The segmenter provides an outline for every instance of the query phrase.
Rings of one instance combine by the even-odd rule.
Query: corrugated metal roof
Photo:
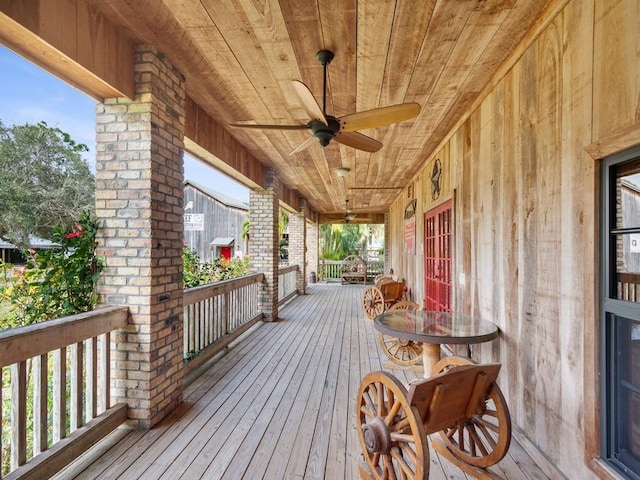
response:
[[[210,244],[210,246],[229,246],[233,245],[235,241],[235,237],[216,237]]]
[[[184,183],[185,186],[189,185],[207,195],[213,198],[226,206],[243,210],[247,212],[249,208],[248,204],[239,201],[234,199],[214,190],[212,190],[190,180],[186,180]]]

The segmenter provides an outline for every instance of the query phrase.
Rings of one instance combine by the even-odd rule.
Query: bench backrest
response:
[[[501,365],[496,364],[457,366],[430,378],[417,381],[411,385],[408,394],[408,402],[417,408],[424,423],[427,435],[439,431],[470,418],[474,412],[480,411],[484,405],[484,401],[497,378]]]
[[[358,273],[365,274],[367,269],[366,263],[363,258],[357,255],[351,255],[346,257],[342,260],[341,267],[341,272],[346,273]]]

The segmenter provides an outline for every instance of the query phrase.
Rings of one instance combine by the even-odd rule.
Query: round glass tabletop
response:
[[[425,343],[452,344],[466,344],[479,343],[491,340],[497,337],[499,332],[498,327],[491,322],[459,313],[427,311],[397,310],[389,310],[375,317],[374,326],[377,330],[385,334]]]

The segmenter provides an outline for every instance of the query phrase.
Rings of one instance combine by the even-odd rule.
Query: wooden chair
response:
[[[432,440],[433,449],[475,478],[496,479],[496,475],[486,469],[500,461],[507,453],[511,439],[511,421],[507,405],[496,381],[501,364],[478,365],[463,357],[447,357],[436,364],[433,370],[434,376],[428,379],[421,379],[411,384],[408,389],[396,378],[383,372],[373,372],[363,378],[358,392],[356,417],[358,434],[365,462],[359,467],[361,478],[379,480],[391,478],[417,480],[428,478],[430,461],[427,436],[438,432],[441,440]]]

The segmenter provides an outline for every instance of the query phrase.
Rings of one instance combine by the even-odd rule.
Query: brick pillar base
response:
[[[136,427],[151,428],[182,402],[183,364],[182,324],[183,316],[182,256],[183,219],[183,154],[185,90],[182,75],[164,60],[164,56],[151,47],[137,47],[135,69],[136,97],[133,101],[126,99],[110,99],[97,107],[96,212],[102,223],[98,241],[100,253],[105,256],[107,265],[98,287],[102,304],[128,305],[130,309],[130,325],[115,335],[112,347],[113,372],[112,389],[113,401],[128,403],[130,423]]]
[[[255,273],[264,273],[265,281],[258,300],[260,309],[263,313],[266,321],[276,321],[278,314],[278,278],[279,256],[278,239],[279,197],[279,181],[274,170],[268,167],[266,174],[266,188],[262,190],[251,190],[250,195],[250,230],[249,251],[251,270]]]

